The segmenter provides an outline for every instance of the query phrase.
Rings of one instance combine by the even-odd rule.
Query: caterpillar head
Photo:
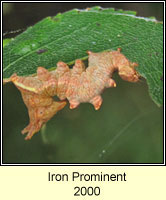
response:
[[[136,82],[138,81],[140,76],[139,75],[137,71],[135,69],[136,65],[137,67],[138,65],[137,63],[133,63],[129,62],[129,65],[124,66],[119,69],[119,74],[122,79],[130,82]]]

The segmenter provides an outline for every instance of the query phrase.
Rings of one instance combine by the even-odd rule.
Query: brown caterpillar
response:
[[[81,103],[89,102],[89,103],[93,104],[95,109],[98,110],[102,103],[102,99],[101,94],[104,88],[116,87],[115,81],[111,78],[115,70],[117,70],[121,78],[127,81],[133,82],[137,82],[139,80],[139,76],[135,69],[138,64],[130,62],[120,51],[120,47],[116,51],[105,52],[99,53],[95,53],[88,51],[89,57],[89,66],[85,69],[84,63],[80,60],[76,60],[74,65],[72,69],[69,69],[68,65],[63,62],[58,62],[56,70],[50,72],[42,67],[38,67],[36,76],[21,77],[14,74],[8,79],[4,80],[4,83],[12,81],[22,94],[23,100],[27,107],[29,115],[30,121],[29,125],[22,131],[23,134],[28,132],[28,133],[25,139],[30,139],[35,133],[39,131],[44,123],[45,123],[55,115],[57,111],[61,110],[66,104],[66,99],[69,101],[71,109],[75,108]],[[61,101],[55,102],[52,97],[57,95]]]

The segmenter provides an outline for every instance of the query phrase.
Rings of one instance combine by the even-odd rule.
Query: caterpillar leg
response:
[[[99,94],[98,96],[96,96],[91,100],[90,101],[91,105],[92,103],[95,109],[96,110],[98,110],[101,106],[102,102],[102,98]]]
[[[112,79],[110,78],[106,83],[106,85],[105,85],[107,88],[112,87],[116,87],[116,82]]]
[[[30,140],[34,134],[40,130],[43,124],[40,120],[40,123],[39,121],[37,127],[35,123],[31,124],[29,124],[24,130],[23,128],[22,134],[26,133],[27,132],[28,132],[27,137],[26,135],[25,140]]]
[[[29,124],[20,132],[23,134],[24,134],[28,133],[26,137],[25,136],[25,140],[27,140],[31,139],[31,138],[34,134],[40,130],[40,126],[37,124],[39,123],[36,117],[37,109],[38,108],[34,108],[28,107],[29,118],[30,120]]]
[[[80,103],[78,101],[74,100],[71,100],[69,101],[70,105],[70,109],[73,109],[79,106]]]
[[[20,132],[23,134],[24,134],[30,131],[32,125],[30,124],[29,124]]]

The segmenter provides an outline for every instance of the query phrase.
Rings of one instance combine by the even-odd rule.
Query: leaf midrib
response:
[[[50,42],[47,42],[49,43],[43,45],[38,48],[37,48],[22,56],[13,62],[12,61],[9,65],[5,67],[3,71],[5,72],[9,67],[16,63],[24,58],[25,58],[30,55],[39,50],[55,42],[55,40],[54,40]],[[92,25],[92,23],[88,23],[90,24],[86,24],[88,25],[81,28],[82,29],[77,29],[74,31],[73,31],[69,34],[58,38],[56,41],[58,41],[64,38],[66,38],[70,36],[75,33],[80,32],[80,30],[81,30],[88,27],[90,25]],[[97,22],[96,20],[93,24],[97,23]],[[87,55],[86,57],[88,57]],[[71,62],[73,62],[72,60]]]

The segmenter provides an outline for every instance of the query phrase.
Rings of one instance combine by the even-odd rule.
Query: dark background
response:
[[[28,116],[26,108],[22,101],[19,91],[11,84],[4,86],[3,93],[3,162],[6,163],[163,163],[163,109],[156,106],[149,96],[146,81],[142,79],[138,84],[133,84],[122,81],[116,74],[115,79],[119,86],[115,90],[111,89],[105,90],[102,96],[104,100],[102,107],[97,113],[90,104],[81,104],[78,109],[71,111],[68,106],[48,122],[46,130],[41,133],[36,134],[31,141],[24,141],[24,137],[20,132],[28,124]],[[137,11],[137,16],[148,17],[153,16],[162,21],[163,17],[163,3],[3,3],[3,28],[4,38],[14,37],[24,31],[28,27],[33,25],[42,19],[48,16],[54,16],[58,13],[67,11],[74,8],[85,8],[98,5],[102,7]]]

